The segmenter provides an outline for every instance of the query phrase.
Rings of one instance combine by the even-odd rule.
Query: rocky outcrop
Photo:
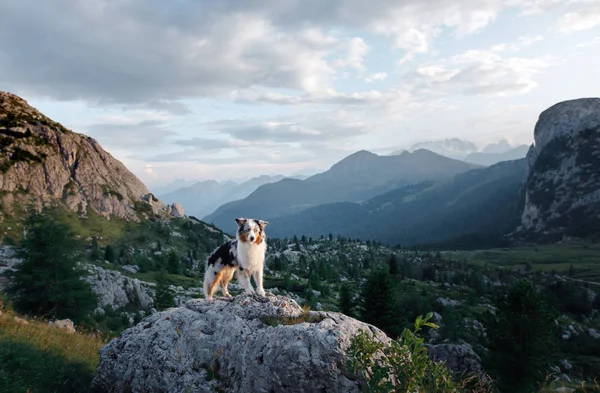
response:
[[[163,392],[209,392],[216,391],[239,392],[359,392],[359,383],[345,371],[346,358],[344,354],[353,336],[361,329],[373,331],[382,342],[390,341],[383,332],[376,328],[339,313],[311,312],[307,315],[296,302],[288,298],[269,294],[266,298],[255,298],[242,295],[228,301],[217,299],[212,303],[202,299],[194,299],[187,302],[184,307],[170,309],[149,316],[101,349],[101,358],[93,384],[94,391],[103,392],[140,391]]]
[[[481,359],[469,344],[440,344],[428,346],[428,354],[430,358],[436,361],[445,362],[446,366],[456,374],[467,376],[475,376],[482,377],[484,373],[481,363]]]
[[[130,306],[133,308],[145,310],[150,309],[153,305],[153,295],[154,291],[149,284],[134,278],[127,277],[116,271],[105,269],[101,267],[93,265],[87,265],[86,267],[89,274],[85,280],[91,284],[93,292],[98,296],[98,307],[103,308],[109,306],[116,310]]]
[[[535,127],[535,142],[527,155],[528,169],[524,185],[525,203],[521,219],[520,231],[532,234],[549,236],[558,240],[564,235],[585,237],[600,231],[598,224],[600,216],[600,98],[588,98],[561,102],[542,112]]]
[[[107,217],[114,216],[131,220],[138,220],[138,212],[166,212],[166,206],[160,201],[147,202],[141,198],[150,193],[145,185],[119,161],[106,152],[93,138],[73,132],[43,115],[18,96],[0,91],[0,200],[3,213],[13,214],[15,206],[25,206],[28,202],[40,207],[43,203],[59,201],[69,209],[84,215],[90,210]]]

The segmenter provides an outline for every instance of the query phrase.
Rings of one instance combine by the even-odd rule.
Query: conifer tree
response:
[[[78,262],[83,255],[83,245],[67,225],[61,222],[57,209],[46,207],[39,212],[31,210],[24,224],[25,235],[18,248],[17,255],[22,261],[16,268],[7,292],[16,310],[24,313],[55,318],[69,318],[77,322],[83,320],[97,306],[97,299],[89,284],[82,279],[87,275]]]

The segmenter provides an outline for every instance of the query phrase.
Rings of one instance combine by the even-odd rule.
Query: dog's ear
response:
[[[243,218],[236,218],[235,220],[238,226],[243,226],[247,221],[247,219]]]
[[[263,220],[259,220],[258,223],[261,229],[264,229],[268,224],[268,222]]]

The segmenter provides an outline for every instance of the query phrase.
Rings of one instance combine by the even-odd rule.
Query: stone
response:
[[[183,217],[185,217],[184,210],[183,206],[180,204],[176,202],[171,205],[171,210],[170,214],[174,217],[178,218]]]
[[[598,333],[595,329],[591,328],[588,329],[588,333],[592,338],[596,339],[600,339],[600,333]]]
[[[16,322],[23,325],[28,325],[28,321],[19,317],[15,316],[13,318],[15,322]]]
[[[122,267],[123,270],[129,273],[135,274],[139,272],[139,266],[135,265],[126,265]]]
[[[440,361],[445,362],[448,368],[458,375],[473,376],[484,377],[484,372],[481,363],[481,359],[469,344],[438,344],[436,345],[427,345],[429,351],[428,356],[436,361]]]
[[[211,303],[204,299],[192,299],[182,307],[168,309],[145,318],[137,325],[124,331],[120,337],[112,340],[100,350],[101,359],[92,386],[94,391],[111,392],[134,391],[171,392],[207,392],[216,391],[239,392],[360,392],[359,382],[345,371],[346,360],[345,353],[352,339],[359,330],[372,331],[381,342],[388,343],[389,339],[381,330],[339,313],[331,312],[309,312],[309,322],[292,323],[293,318],[307,317],[297,302],[289,298],[268,294],[265,298],[241,295],[231,299],[217,298]],[[289,321],[284,324],[278,325],[278,321]]]
[[[562,366],[563,369],[567,371],[572,369],[572,365],[565,359],[562,359],[560,362]]]
[[[147,309],[153,306],[153,295],[154,291],[150,284],[134,278],[130,278],[123,275],[119,272],[92,265],[87,265],[86,268],[89,274],[85,279],[92,287],[93,292],[97,294],[98,298],[98,307],[103,308],[110,305],[115,311],[130,305],[140,309]]]
[[[48,324],[57,328],[62,329],[71,334],[76,332],[73,321],[69,319],[63,319],[65,320],[61,320],[49,321]]]

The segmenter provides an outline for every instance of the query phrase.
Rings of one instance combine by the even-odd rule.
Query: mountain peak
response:
[[[149,192],[145,185],[119,161],[106,152],[93,138],[70,131],[60,124],[50,119],[28,104],[26,100],[12,93],[0,92],[0,187],[3,212],[11,215],[15,206],[25,206],[32,202],[37,206],[47,202],[60,202],[69,209],[84,214],[90,209],[103,216],[115,216],[127,219],[138,220],[139,204],[145,198],[152,206],[151,211],[165,206],[148,197]]]

